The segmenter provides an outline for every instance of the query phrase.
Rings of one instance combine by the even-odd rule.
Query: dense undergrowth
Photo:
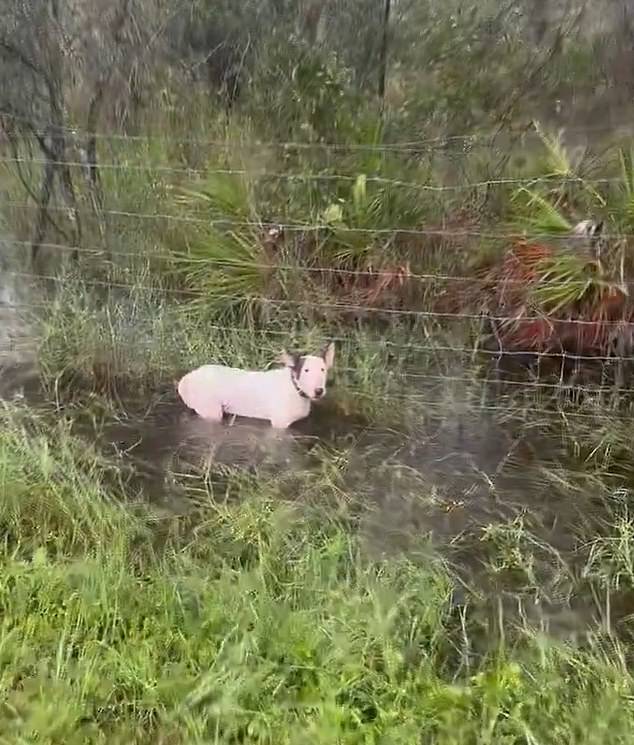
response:
[[[481,617],[454,593],[450,570],[423,549],[406,557],[372,558],[354,525],[356,521],[329,478],[317,472],[296,475],[311,496],[300,502],[285,499],[276,480],[258,480],[235,471],[228,476],[233,499],[226,501],[210,487],[197,491],[186,514],[164,514],[144,502],[131,504],[125,483],[112,482],[110,465],[71,435],[62,423],[52,428],[20,406],[4,409],[0,439],[3,543],[0,600],[2,610],[1,737],[4,742],[251,742],[270,743],[317,742],[526,742],[628,743],[633,724],[632,683],[625,646],[606,628],[597,628],[581,643],[555,641],[526,622]],[[596,586],[629,583],[633,575],[624,555],[597,540],[593,565],[608,572]],[[486,537],[495,544],[498,563],[513,556],[511,534]]]
[[[411,8],[395,23],[387,88],[380,103],[375,96],[376,27],[359,36],[365,6],[349,2],[339,27],[327,18],[332,49],[298,37],[281,10],[270,45],[250,40],[239,62],[247,72],[241,94],[223,112],[203,84],[191,85],[152,48],[165,29],[141,2],[113,36],[120,48],[116,68],[128,87],[79,62],[61,87],[13,89],[17,71],[0,94],[1,322],[7,331],[0,390],[5,397],[0,416],[0,743],[447,743],[535,745],[630,743],[634,722],[631,616],[634,599],[634,547],[631,381],[634,182],[630,134],[603,120],[595,130],[584,126],[604,99],[622,110],[612,79],[620,74],[609,32],[590,40],[567,25],[533,45],[512,4]],[[173,385],[182,372],[209,361],[264,369],[285,348],[314,351],[328,338],[336,341],[336,363],[327,398],[289,440],[303,448],[297,459],[244,465],[195,456],[178,438],[182,415]],[[54,65],[55,34],[45,25],[40,48],[16,26],[15,44],[29,52],[33,75]],[[264,3],[221,9],[235,39],[262,25]],[[85,110],[93,73],[105,92],[98,131]],[[48,108],[59,117],[51,131],[63,145],[56,162],[45,138]],[[161,480],[147,480],[138,451],[154,435],[149,457]],[[599,241],[573,232],[583,219],[604,223]],[[553,100],[570,114],[558,133]],[[500,352],[533,367],[508,370]],[[124,426],[140,428],[130,440],[109,434]],[[48,167],[58,180],[49,194],[44,187]],[[167,411],[168,430],[160,430],[155,412]],[[25,359],[35,385],[19,377]],[[174,452],[161,461],[171,431]],[[256,445],[274,448],[261,431]]]
[[[475,163],[448,178],[425,163],[404,161],[402,174],[387,158],[362,172],[356,157],[322,170],[323,182],[306,176],[318,167],[303,156],[285,166],[297,179],[215,172],[201,179],[168,171],[166,150],[118,153],[123,167],[103,171],[106,204],[76,262],[56,246],[42,247],[41,280],[18,268],[27,301],[20,314],[36,343],[41,414],[15,403],[4,410],[0,438],[2,549],[1,737],[7,742],[313,742],[615,743],[629,741],[634,717],[628,622],[633,590],[629,386],[599,363],[599,385],[571,388],[559,375],[499,380],[490,350],[480,351],[483,312],[495,314],[499,288],[521,235],[539,243],[538,262],[521,267],[519,299],[510,304],[520,321],[538,311],[591,321],[603,292],[620,292],[628,309],[630,168],[621,148],[604,159],[605,182],[591,177],[557,144],[537,140],[547,162],[497,175],[515,182],[462,190],[425,190],[492,178]],[[362,431],[389,441],[410,460],[378,455],[358,437],[327,440],[302,470],[197,467],[171,473],[161,504],[132,478],[136,462],[98,435],[107,424],[145,417],[161,398],[174,401],[174,381],[184,371],[209,360],[264,368],[283,347],[317,349],[325,338],[336,338],[338,362],[326,409],[339,434]],[[432,470],[462,444],[448,446],[427,463],[423,456],[456,429],[469,444],[487,439],[485,425],[511,433],[508,451],[488,472],[477,466],[458,484]],[[589,216],[606,221],[601,259],[586,244],[559,245],[576,222]],[[25,213],[8,204],[4,216],[19,241],[28,235],[16,218]],[[387,527],[398,513],[396,540]],[[228,165],[215,159],[210,172]]]

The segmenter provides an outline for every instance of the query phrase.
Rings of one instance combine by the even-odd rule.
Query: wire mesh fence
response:
[[[545,267],[503,276],[495,270],[515,246],[535,242],[556,247],[564,241],[570,254],[586,250],[587,236],[562,229],[533,231],[485,216],[462,227],[449,220],[400,226],[397,214],[371,223],[344,221],[340,213],[328,214],[328,199],[300,219],[291,214],[277,194],[278,216],[270,203],[248,193],[242,216],[229,209],[219,216],[217,205],[196,210],[174,197],[208,178],[325,187],[332,205],[344,202],[337,190],[344,187],[354,203],[357,185],[439,197],[503,190],[506,195],[528,189],[587,190],[590,182],[579,174],[565,173],[438,183],[438,174],[419,173],[419,181],[381,176],[381,162],[368,174],[334,168],[327,172],[270,170],[265,167],[189,167],[155,163],[144,153],[119,153],[87,165],[86,159],[4,155],[0,150],[0,167],[9,176],[0,207],[19,228],[2,237],[3,246],[17,258],[18,268],[6,267],[2,276],[14,282],[70,288],[79,293],[96,293],[105,304],[112,292],[135,298],[141,295],[185,308],[212,300],[216,311],[237,301],[268,310],[256,323],[258,333],[273,343],[295,333],[296,326],[316,325],[342,344],[354,345],[359,320],[373,333],[368,346],[390,350],[402,358],[411,353],[444,356],[437,369],[399,369],[397,378],[412,389],[418,385],[472,385],[474,373],[452,374],[451,359],[484,359],[488,370],[478,376],[479,385],[499,384],[499,359],[555,363],[548,375],[504,380],[507,388],[549,395],[573,390],[580,394],[613,394],[614,367],[630,365],[634,318],[629,309],[629,289],[634,282],[623,268],[631,232],[611,219],[601,238],[620,247],[621,274],[610,278],[584,276],[588,288],[605,284],[607,294],[620,292],[621,304],[584,310],[583,304],[564,303],[546,310],[528,295],[528,289],[545,283],[551,293],[566,292],[579,279]],[[270,142],[250,145],[282,151],[312,149],[409,156],[418,154],[436,140],[359,146],[330,143]],[[71,197],[63,189],[43,200],[36,187],[39,175],[48,168],[69,169],[89,177],[75,182]],[[216,232],[203,238],[208,242],[238,235],[251,245],[246,252],[191,251],[198,230]],[[28,236],[35,222],[45,214],[59,238],[40,237],[36,247],[49,255],[49,267],[35,269],[28,260],[36,241]],[[69,297],[65,291],[42,298],[4,303],[17,311],[45,312],[55,297]],[[256,330],[234,314],[231,324],[211,322],[208,329],[236,335]],[[117,188],[117,181],[135,177],[144,188],[140,205]],[[110,180],[99,204],[92,199],[91,167]],[[473,267],[469,260],[493,241],[498,251],[487,267]],[[102,142],[147,143],[151,136],[99,133]],[[623,176],[593,177],[592,189],[622,188]],[[602,368],[592,385],[568,374],[587,365]],[[506,344],[502,337],[532,328],[537,342]],[[444,405],[414,390],[403,393],[391,388],[390,397],[412,397],[431,407]],[[522,299],[506,308],[499,300],[500,288],[519,293]],[[30,174],[30,199],[18,198],[22,185],[15,172]],[[63,131],[77,143],[95,134],[67,127]],[[199,145],[236,149],[236,145],[216,140],[191,140]],[[289,322],[289,331],[265,326],[274,314],[275,324]],[[575,333],[578,339],[596,336],[596,345],[570,342]],[[335,251],[322,249],[334,234],[340,242]],[[173,271],[182,260],[196,273]],[[468,293],[479,297],[476,307],[462,300]],[[451,140],[481,141],[480,135],[464,135]],[[620,378],[619,395],[631,392],[629,385]],[[409,327],[395,335],[386,323]],[[360,241],[357,250],[347,251],[346,241]],[[353,375],[354,368],[343,365],[340,372]],[[90,220],[105,221],[99,231]],[[161,194],[156,206],[151,205],[154,194]],[[189,141],[173,138],[176,146]],[[560,341],[565,329],[568,343]],[[266,276],[267,282],[251,281]]]

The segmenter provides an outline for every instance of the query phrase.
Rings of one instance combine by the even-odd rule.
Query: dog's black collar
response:
[[[308,397],[306,393],[300,389],[295,376],[292,368],[289,368],[291,380],[297,392],[301,398],[308,399]]]

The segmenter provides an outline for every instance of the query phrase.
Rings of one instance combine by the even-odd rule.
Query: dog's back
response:
[[[274,412],[274,407],[280,405],[280,393],[287,389],[286,381],[287,373],[284,368],[267,371],[253,371],[216,365],[205,365],[185,375],[178,384],[178,393],[187,406],[206,418],[220,419],[223,413],[258,419],[270,419]]]

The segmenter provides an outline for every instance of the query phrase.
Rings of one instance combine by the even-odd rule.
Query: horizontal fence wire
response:
[[[459,383],[465,387],[470,387],[473,393],[478,395],[485,386],[517,387],[531,393],[542,389],[558,393],[569,391],[594,395],[615,394],[624,395],[634,393],[634,388],[618,387],[603,385],[592,386],[580,385],[568,386],[561,384],[536,381],[526,381],[500,380],[495,378],[458,376],[427,373],[407,373],[399,372],[393,376],[392,383],[399,384],[411,380],[420,383],[431,382],[439,384]],[[372,399],[386,394],[399,400],[412,401],[430,407],[446,407],[446,402],[426,398],[424,394],[412,392],[402,393],[383,386],[372,392],[352,386],[346,385],[345,390],[349,393]],[[565,419],[570,416],[577,416],[597,420],[597,412],[589,413],[578,412],[561,409],[557,410],[535,407],[533,398],[525,404],[534,413],[560,416]],[[476,402],[471,398],[462,402],[469,406],[469,410],[502,412],[511,415],[517,412],[517,408],[512,411],[501,405],[485,404],[481,400]],[[222,329],[227,332],[258,334],[268,336],[273,335],[287,337],[286,333],[281,331],[247,330],[241,327],[219,326],[211,323],[210,330]],[[337,366],[336,370],[337,374],[345,373],[353,376],[358,373],[358,368]],[[145,346],[155,348],[159,346],[154,339],[146,341]],[[513,402],[521,408],[521,401],[514,397]],[[136,339],[135,349],[141,344]],[[350,338],[341,340],[350,342]],[[330,339],[337,341],[336,336]]]
[[[161,134],[132,134],[120,132],[94,132],[79,126],[61,126],[48,123],[38,126],[34,119],[19,115],[14,112],[0,110],[0,119],[26,124],[29,131],[21,134],[43,137],[53,134],[62,134],[85,138],[110,141],[153,142],[158,141],[184,145],[202,145],[222,147],[249,146],[265,148],[296,149],[310,149],[340,151],[366,151],[370,152],[393,151],[400,152],[405,151],[418,152],[450,143],[475,144],[482,143],[486,146],[490,146],[504,134],[520,138],[528,136],[539,138],[539,133],[531,126],[524,127],[520,130],[505,132],[497,131],[440,135],[412,140],[370,143],[352,143],[317,141],[290,141],[242,140],[237,142],[228,138],[185,137]],[[563,126],[559,128],[564,134],[598,134],[602,133],[619,134],[621,130],[628,130],[628,134],[634,134],[634,130],[631,120],[625,120],[621,123]]]
[[[429,320],[491,320],[502,323],[530,322],[540,320],[584,326],[597,323],[579,318],[555,318],[543,315],[496,315],[480,313],[455,313],[427,310],[410,310],[362,304],[274,298],[244,295],[241,300],[273,306],[374,314]],[[226,219],[208,220],[191,216],[99,208],[98,215],[143,220],[172,221],[197,225],[265,230],[270,229],[304,233],[334,229],[331,223],[311,223],[248,221]],[[555,174],[547,177],[505,178],[450,185],[439,185],[397,180],[369,175],[367,182],[423,191],[442,193],[505,186],[529,186],[539,184],[584,184],[581,178]],[[382,236],[437,236],[456,240],[470,237],[515,241],[523,237],[519,232],[491,231],[472,229],[387,227],[381,228],[360,228],[336,225],[337,232]],[[141,291],[187,298],[209,298],[206,292],[142,284],[5,270],[2,274],[26,279],[124,290],[128,292]],[[193,175],[232,175],[241,177],[255,174],[245,169],[190,169],[138,163],[108,163],[95,164],[98,169],[153,172]],[[304,266],[247,262],[249,267],[267,270],[363,277],[394,278],[395,271],[349,269],[338,267]],[[371,342],[381,348],[395,348],[429,353],[444,352],[500,356],[502,351],[431,343],[422,345],[385,339]],[[156,252],[143,256],[137,252],[120,251],[48,242],[37,244],[55,251],[136,258],[174,260],[176,253]],[[504,350],[504,357],[523,357],[529,353],[541,357],[574,361],[631,362],[631,356],[578,355],[567,352],[535,352],[531,350]],[[595,394],[615,392],[614,386],[586,386],[536,381],[505,381],[504,385],[556,391],[567,389]],[[346,174],[256,172],[259,177],[291,181],[356,181],[357,177]],[[486,278],[433,273],[419,274],[406,271],[402,274],[403,281],[473,283]],[[398,374],[399,378],[421,382],[474,384],[474,378],[451,375],[403,372]],[[91,164],[70,160],[50,161],[40,158],[0,158],[0,163],[7,165],[53,165],[88,168]],[[264,147],[322,147],[328,149],[354,149],[354,146],[324,143],[260,143]],[[213,324],[208,328],[229,333],[259,333],[289,337],[287,332],[273,330],[250,330]],[[531,412],[567,417],[572,416],[596,420],[596,415],[531,408]],[[50,308],[50,303],[0,303],[0,309]],[[389,394],[409,400],[416,397],[423,406],[446,407],[446,403],[424,400],[416,394]],[[37,204],[6,201],[0,204],[12,209],[41,209]],[[205,258],[193,259],[213,267],[232,268],[232,262]],[[416,143],[396,143],[366,148],[379,150],[424,145],[424,140]],[[145,136],[103,135],[103,139],[145,141],[151,139]],[[0,244],[28,247],[32,242],[0,238]],[[69,206],[50,205],[46,210],[73,214]],[[634,327],[634,323],[607,319],[601,324]],[[621,178],[592,179],[593,184],[621,183]],[[510,413],[503,407],[481,405],[477,409]],[[214,300],[237,300],[234,294],[214,294]],[[568,241],[588,240],[581,236],[553,235]],[[605,238],[633,238],[634,234],[605,234]],[[525,284],[524,280],[503,279],[503,284]],[[478,384],[500,383],[497,379],[477,379]],[[333,341],[350,344],[350,338],[334,336]],[[362,390],[350,390],[356,395],[369,395]],[[619,387],[619,392],[628,393],[634,390]],[[341,372],[354,373],[353,368],[343,368]],[[623,282],[623,287],[632,286],[634,282]],[[78,136],[77,131],[69,128],[68,132]],[[437,142],[445,142],[448,138],[438,138]]]
[[[304,307],[348,312],[390,315],[408,318],[481,321],[485,319],[502,323],[511,323],[541,321],[546,320],[554,324],[563,323],[575,326],[597,326],[597,321],[573,318],[547,316],[543,314],[531,315],[498,315],[494,314],[401,309],[364,304],[306,300],[294,298],[271,298],[260,295],[243,295],[237,296],[233,293],[213,293],[214,300],[241,301],[265,305],[285,307]],[[9,269],[2,274],[36,280],[79,284],[87,286],[153,293],[178,297],[209,299],[209,293],[201,290],[184,289],[139,283],[121,282],[114,280],[103,280],[47,274],[40,274]],[[600,323],[609,326],[634,328],[634,321],[606,319]]]
[[[434,343],[424,344],[413,342],[391,340],[386,338],[379,340],[366,340],[362,343],[382,349],[389,347],[403,351],[434,353],[439,352],[472,356],[476,354],[495,358],[506,357],[522,359],[531,354],[537,358],[552,359],[570,362],[602,362],[609,363],[634,361],[633,356],[616,354],[606,355],[589,355],[577,354],[567,351],[537,351],[533,349],[515,350],[488,349],[477,346],[460,346]],[[107,288],[133,290],[139,289],[157,293],[157,288],[147,286],[98,280],[78,279],[48,275],[43,275],[12,271],[4,273],[15,276],[55,282],[61,284],[75,284]],[[18,301],[0,303],[0,309],[28,310],[33,309],[51,309],[51,301]],[[262,298],[254,298],[261,301],[263,305],[271,304],[291,307],[307,305],[302,300],[272,301]],[[232,331],[241,331],[239,327],[226,327],[215,324],[207,324],[209,330]],[[350,338],[343,336],[329,335],[329,339],[341,343],[350,343]],[[289,332],[277,331],[266,331],[270,335],[289,336]],[[245,333],[263,333],[258,329],[241,329]],[[411,311],[427,318],[431,313]],[[219,299],[235,297],[231,295],[220,295]],[[319,303],[310,303],[315,307],[324,307]],[[158,293],[163,294],[159,288]]]
[[[343,267],[317,266],[271,262],[243,261],[239,264],[229,259],[209,257],[197,257],[182,251],[153,251],[145,253],[100,247],[89,247],[81,245],[63,244],[52,242],[40,242],[37,247],[64,253],[74,253],[97,257],[122,258],[172,262],[185,259],[192,264],[199,264],[215,268],[227,269],[243,267],[265,271],[294,272],[301,274],[333,275],[338,276],[394,279],[397,275],[404,281],[425,284],[433,282],[446,283],[470,284],[491,282],[491,276],[487,274],[476,276],[467,276],[436,273],[418,273],[403,269],[399,275],[398,264],[393,270],[379,269],[348,269]],[[32,247],[33,241],[0,238],[0,244],[20,247],[26,249]],[[525,286],[526,280],[509,277],[502,280],[505,286]],[[555,288],[566,287],[566,282],[557,282],[550,280],[549,287]],[[619,287],[634,287],[634,281],[619,281]],[[161,286],[155,288],[160,291]]]
[[[527,392],[547,390],[554,394],[569,391],[601,396],[611,394],[624,395],[634,393],[634,389],[604,385],[590,386],[576,384],[570,385],[537,381],[522,381],[502,380],[494,378],[447,375],[443,374],[398,372],[393,375],[390,383],[401,384],[405,381],[413,381],[417,383],[456,384],[471,388],[474,393],[489,385],[517,387]],[[484,349],[451,347],[433,343],[424,345],[386,340],[381,341],[363,340],[362,345],[373,345],[383,348],[389,347],[401,350],[416,350],[431,353],[440,351],[465,352],[472,355]],[[451,402],[456,411],[464,408],[467,413],[482,412],[497,413],[511,418],[517,416],[523,403],[514,397],[514,407],[511,411],[508,406],[489,404],[471,399]],[[596,422],[601,419],[599,412],[582,412],[559,408],[552,409],[536,407],[532,399],[524,404],[530,414],[557,418],[563,421],[570,419],[581,419]],[[424,394],[409,391],[405,393],[381,388],[378,395],[387,395],[392,399],[414,403],[427,409],[441,409],[446,411],[447,401],[439,401],[437,396],[431,400]],[[259,329],[247,329],[243,327],[214,324],[207,324],[207,330],[235,334],[245,334],[288,339],[289,333],[281,330]],[[0,309],[40,308],[51,310],[50,302],[0,304]],[[346,393],[371,400],[377,397],[377,391],[369,391],[346,385]],[[611,358],[587,357],[563,354],[558,356],[574,359],[607,360],[613,362],[618,360],[631,361],[631,358]],[[349,367],[338,367],[337,372],[353,376],[359,370]],[[350,344],[352,340],[348,337],[328,336],[331,341]],[[154,337],[140,345],[154,348],[160,345]],[[137,351],[141,342],[135,339],[134,347]],[[614,418],[612,413],[605,417],[606,421]]]
[[[300,232],[333,231],[344,234],[358,234],[372,236],[418,236],[454,238],[478,238],[500,240],[526,240],[521,231],[491,231],[476,229],[442,228],[411,228],[398,226],[378,228],[353,227],[326,222],[308,223],[249,220],[238,220],[229,218],[211,219],[198,218],[187,215],[178,215],[167,213],[152,213],[111,209],[98,209],[100,215],[142,220],[162,220],[211,227],[266,229],[277,229],[290,232]],[[587,236],[571,234],[551,233],[543,233],[538,237],[584,244],[588,240]],[[27,210],[36,210],[41,208],[35,203],[6,201],[0,203],[3,207]],[[614,233],[602,232],[601,237],[605,239],[625,239],[634,238],[634,233],[624,232]],[[46,207],[48,211],[68,214],[72,214],[75,208],[57,205]],[[77,211],[93,211],[93,207],[87,206],[78,206]]]
[[[603,414],[597,411],[593,412],[585,412],[560,408],[552,409],[536,406],[533,401],[526,403],[527,414],[542,416],[552,419],[559,419],[564,423],[569,420],[584,420],[590,422],[595,426],[600,422],[613,423],[619,412],[612,410]],[[504,405],[486,404],[479,401],[474,405],[473,401],[451,401],[453,413],[457,415],[486,413],[506,416],[509,420],[517,417],[523,411],[520,405],[511,410]],[[433,401],[420,394],[410,393],[400,393],[389,391],[390,399],[417,405],[427,410],[437,410],[446,415],[448,405],[447,401],[439,401],[437,396]],[[358,388],[346,386],[346,392],[357,397],[375,401],[377,394]]]
[[[332,181],[357,182],[359,175],[331,173],[314,173],[306,172],[296,173],[267,171],[259,168],[247,169],[177,167],[146,163],[130,163],[98,162],[93,165],[87,162],[72,160],[50,160],[42,158],[10,157],[0,157],[0,163],[43,166],[48,165],[84,169],[132,171],[211,176],[216,175],[243,177],[253,177],[286,181]],[[577,184],[582,185],[586,182],[580,176],[553,174],[553,175],[499,178],[456,184],[438,185],[395,179],[373,175],[363,175],[366,182],[425,192],[457,192],[501,186],[530,186],[538,184]],[[622,183],[622,179],[617,177],[591,179],[593,184],[609,184]]]
[[[389,235],[428,236],[459,238],[517,239],[522,233],[521,229],[514,232],[464,228],[394,226],[384,227],[357,227],[324,221],[316,222],[290,222],[247,220],[238,220],[227,218],[212,220],[186,215],[156,212],[147,213],[127,210],[98,208],[99,215],[141,220],[158,219],[202,225],[263,229],[266,225],[290,232],[306,232],[336,229],[340,233],[364,234],[371,236]],[[175,173],[190,175],[217,175],[243,177],[252,176],[268,179],[305,182],[315,181],[340,182],[356,182],[359,175],[316,173],[274,173],[265,171],[223,168],[197,169],[134,163],[110,163],[95,164],[98,170],[134,171]],[[538,177],[506,178],[491,179],[455,184],[430,184],[389,178],[370,174],[365,176],[366,182],[431,193],[467,192],[499,186],[530,187],[542,183],[555,185],[574,184],[585,184],[581,177],[556,174]],[[72,160],[51,161],[39,158],[11,157],[0,157],[0,163],[43,166],[47,165],[62,166],[90,169],[90,164]],[[47,205],[47,211],[68,213],[72,210],[89,210],[94,212],[94,207],[78,204],[72,206]],[[41,209],[36,202],[18,202],[5,200],[3,204],[6,208],[25,209]],[[584,236],[542,232],[542,235],[556,240],[585,241]],[[604,232],[601,236],[607,239],[632,238],[634,234]],[[615,177],[592,180],[597,184],[623,183],[621,179]],[[178,196],[178,189],[174,186],[174,193]]]

